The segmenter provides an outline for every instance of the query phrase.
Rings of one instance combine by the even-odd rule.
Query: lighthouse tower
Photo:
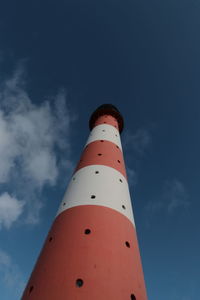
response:
[[[22,296],[22,300],[122,300],[147,300],[146,292],[132,208],[120,137],[123,127],[123,119],[117,108],[109,104],[105,104],[96,109],[92,115],[89,124],[91,132],[65,194],[36,264]]]

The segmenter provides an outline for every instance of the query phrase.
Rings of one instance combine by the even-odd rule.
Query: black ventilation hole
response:
[[[102,132],[105,132],[105,130],[102,130]]]
[[[107,122],[104,122],[105,125]]]
[[[97,197],[95,195],[91,195],[91,199],[95,199]]]
[[[122,179],[120,179],[118,180],[122,183],[123,182]]]
[[[83,285],[83,280],[79,278],[79,279],[76,280],[76,286],[78,287],[82,287]]]
[[[125,209],[126,209],[125,205],[122,205],[122,208]]]
[[[120,162],[120,160],[116,160],[118,161],[119,164]]]
[[[91,230],[89,229],[85,229],[85,234],[90,234],[91,232]]]
[[[130,248],[130,244],[127,240],[125,243],[125,245],[129,248]]]
[[[99,171],[95,171],[95,174],[99,174]]]
[[[34,287],[32,285],[29,289],[29,294],[32,292]]]
[[[115,147],[119,149],[119,146],[117,146]]]
[[[99,140],[102,142],[104,142],[104,140]]]
[[[51,242],[53,238],[51,236],[49,239],[49,242]]]
[[[115,136],[118,137],[117,133]]]
[[[73,177],[73,182],[75,179],[75,177]]]
[[[98,156],[102,156],[102,154],[100,153],[98,153]]]
[[[64,206],[67,204],[64,202],[63,205]]]
[[[131,294],[131,298],[129,299],[133,300],[136,300],[136,298],[134,294]]]

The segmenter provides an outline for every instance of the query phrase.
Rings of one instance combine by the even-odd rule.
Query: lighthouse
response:
[[[147,300],[146,291],[132,207],[122,147],[120,137],[124,124],[123,117],[116,107],[110,104],[104,104],[96,109],[91,116],[89,122],[90,132],[89,136],[65,193],[57,213],[21,299],[26,300],[142,300]]]

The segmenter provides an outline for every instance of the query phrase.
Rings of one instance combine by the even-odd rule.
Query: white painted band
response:
[[[57,215],[63,211],[67,209],[75,206],[84,205],[95,205],[108,207],[115,210],[119,212],[128,218],[133,224],[135,226],[130,196],[128,184],[126,179],[120,172],[113,168],[107,166],[101,165],[91,165],[80,169],[75,173],[70,182],[60,206]]]
[[[115,144],[122,150],[122,147],[120,138],[120,134],[119,132],[114,126],[106,124],[102,124],[94,127],[90,133],[89,137],[87,141],[86,146],[90,143],[95,141],[98,140],[106,140],[111,142]]]

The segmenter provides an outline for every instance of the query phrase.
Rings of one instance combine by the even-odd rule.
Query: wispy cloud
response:
[[[127,167],[126,170],[127,170],[127,174],[128,178],[129,186],[133,187],[136,186],[138,178],[136,171],[132,168]]]
[[[139,128],[135,133],[131,133],[128,131],[125,132],[124,141],[124,146],[129,149],[136,152],[137,154],[142,155],[143,155],[145,151],[149,146],[152,140],[150,132],[146,129]]]
[[[18,218],[24,209],[27,216],[26,220],[31,223],[37,223],[39,218],[39,212],[43,204],[41,199],[37,200],[40,192],[45,185],[54,186],[58,178],[60,169],[64,164],[71,168],[70,151],[70,124],[74,119],[66,104],[66,94],[64,90],[60,90],[52,102],[46,101],[36,105],[31,100],[25,88],[25,73],[22,65],[19,65],[12,77],[4,81],[0,87],[0,158],[1,162],[0,175],[0,189],[5,192],[1,197],[1,202],[4,207],[4,213],[0,215],[0,224],[4,225],[8,228]],[[23,191],[18,194],[19,190],[11,191],[24,201],[18,201],[16,197],[11,197],[3,187],[11,189],[11,181],[14,187],[23,185]],[[9,205],[15,207],[15,215],[13,212],[13,217],[6,220],[6,216],[5,197],[7,197]],[[26,197],[28,191],[29,197]]]
[[[146,212],[150,213],[150,215],[153,215],[159,212],[163,209],[163,202],[159,201],[148,201],[148,202],[145,207]]]
[[[0,230],[2,226],[4,226],[8,229],[9,229],[13,222],[16,221],[21,214],[23,210],[24,202],[22,201],[20,201],[14,197],[11,196],[6,192],[1,195],[0,196]]]
[[[23,276],[19,268],[12,260],[9,254],[4,251],[0,248],[0,277],[2,282],[6,289],[8,295],[9,293],[10,297],[20,297],[21,291],[24,287],[25,284]],[[1,293],[2,295],[2,290]]]
[[[187,209],[190,204],[189,200],[188,199],[188,194],[183,184],[183,183],[176,179],[172,180],[174,181],[166,181],[164,185],[164,198],[167,202],[167,209],[168,213],[172,214],[177,208]]]
[[[155,199],[154,201],[148,201],[145,207],[145,213],[147,214],[148,218],[147,222],[149,226],[149,224],[150,220],[158,214],[160,214],[173,215],[177,210],[178,209],[183,211],[187,209],[190,205],[189,196],[183,183],[179,180],[175,179],[170,181],[165,181],[163,185],[163,191],[161,195],[159,200]]]
[[[150,144],[152,141],[151,135],[149,131],[145,129],[139,128],[136,132],[132,133],[129,131],[125,131],[123,137],[123,144],[124,148],[126,151],[126,156],[125,154],[126,160],[126,166],[129,184],[129,186],[136,186],[138,179],[137,169],[136,166],[138,165],[138,161],[140,161],[143,157]]]

